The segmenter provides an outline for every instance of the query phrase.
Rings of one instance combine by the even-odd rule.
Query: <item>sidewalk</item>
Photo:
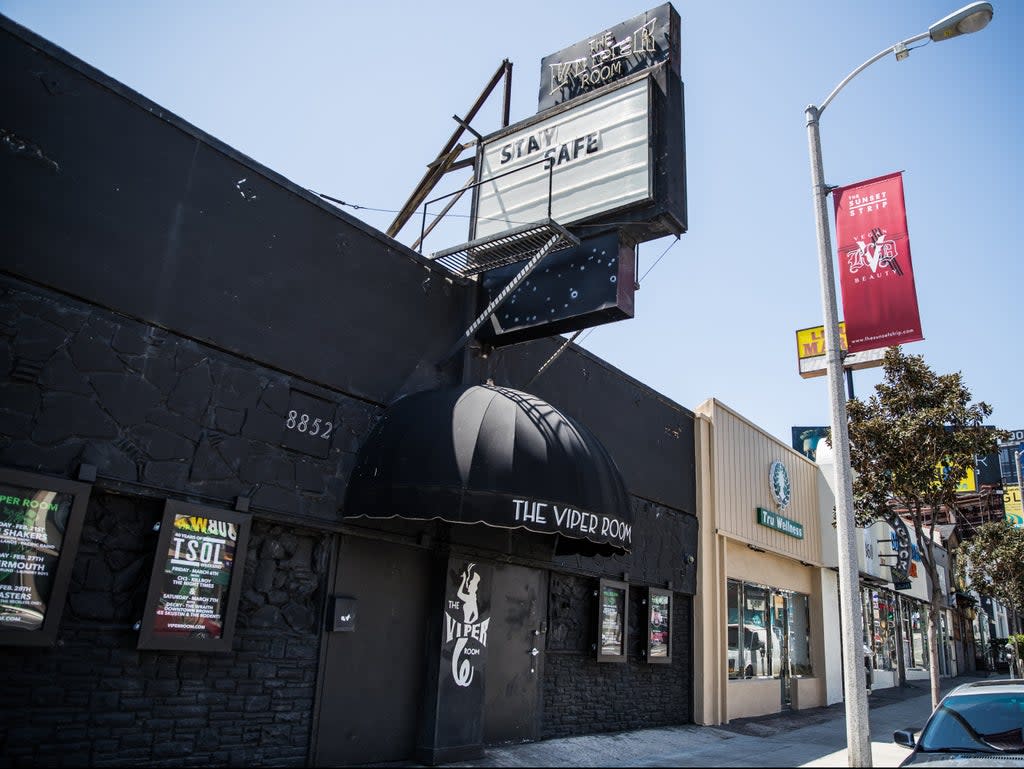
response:
[[[756,718],[739,719],[720,726],[685,725],[549,740],[539,742],[488,748],[485,757],[479,760],[447,764],[451,767],[702,767],[842,767],[847,765],[847,758],[844,703],[838,703],[829,707],[780,713]],[[932,709],[928,681],[913,681],[904,687],[876,690],[868,697],[874,767],[896,767],[909,751],[891,742],[894,729],[923,726]],[[985,675],[941,679],[943,694],[958,685]]]

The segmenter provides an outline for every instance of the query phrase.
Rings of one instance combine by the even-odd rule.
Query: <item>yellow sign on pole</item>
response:
[[[1004,487],[1004,511],[1007,522],[1011,525],[1018,528],[1024,528],[1024,509],[1022,509],[1021,489],[1019,485],[1008,485]]]
[[[824,325],[796,330],[796,339],[798,358],[798,370],[801,377],[808,378],[827,375],[827,368]],[[843,361],[844,368],[855,370],[882,366],[885,348],[880,348],[846,355]],[[840,348],[845,351],[847,347],[845,328],[845,322],[839,322]]]

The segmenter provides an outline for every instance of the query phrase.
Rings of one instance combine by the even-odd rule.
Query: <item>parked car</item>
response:
[[[922,730],[908,728],[895,731],[892,737],[897,744],[913,749],[900,765],[901,767],[929,763],[941,763],[947,766],[966,765],[1012,765],[1024,767],[1024,679],[987,679],[960,685],[946,695],[932,713]]]

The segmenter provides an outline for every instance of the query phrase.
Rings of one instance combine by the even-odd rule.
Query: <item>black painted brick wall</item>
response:
[[[691,722],[692,660],[692,604],[690,596],[674,592],[673,631],[673,658],[670,664],[647,664],[641,655],[643,639],[641,598],[646,594],[646,587],[631,585],[629,599],[628,661],[620,663],[596,662],[595,642],[598,579],[552,573],[549,601],[549,627],[544,667],[542,737],[546,739],[686,723]]]
[[[0,766],[303,766],[309,756],[323,596],[331,540],[311,531],[282,528],[258,519],[254,522],[233,651],[225,655],[136,650],[135,621],[141,617],[156,539],[153,526],[161,517],[160,501],[93,492],[56,648],[5,647],[0,654]]]

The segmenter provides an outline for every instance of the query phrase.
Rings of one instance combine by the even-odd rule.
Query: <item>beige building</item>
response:
[[[708,725],[785,710],[818,707],[837,701],[836,683],[840,680],[838,653],[825,653],[839,648],[836,572],[829,568],[835,564],[835,535],[831,525],[832,496],[817,465],[713,398],[697,407],[698,494],[700,513],[700,561],[694,611],[695,722]]]

